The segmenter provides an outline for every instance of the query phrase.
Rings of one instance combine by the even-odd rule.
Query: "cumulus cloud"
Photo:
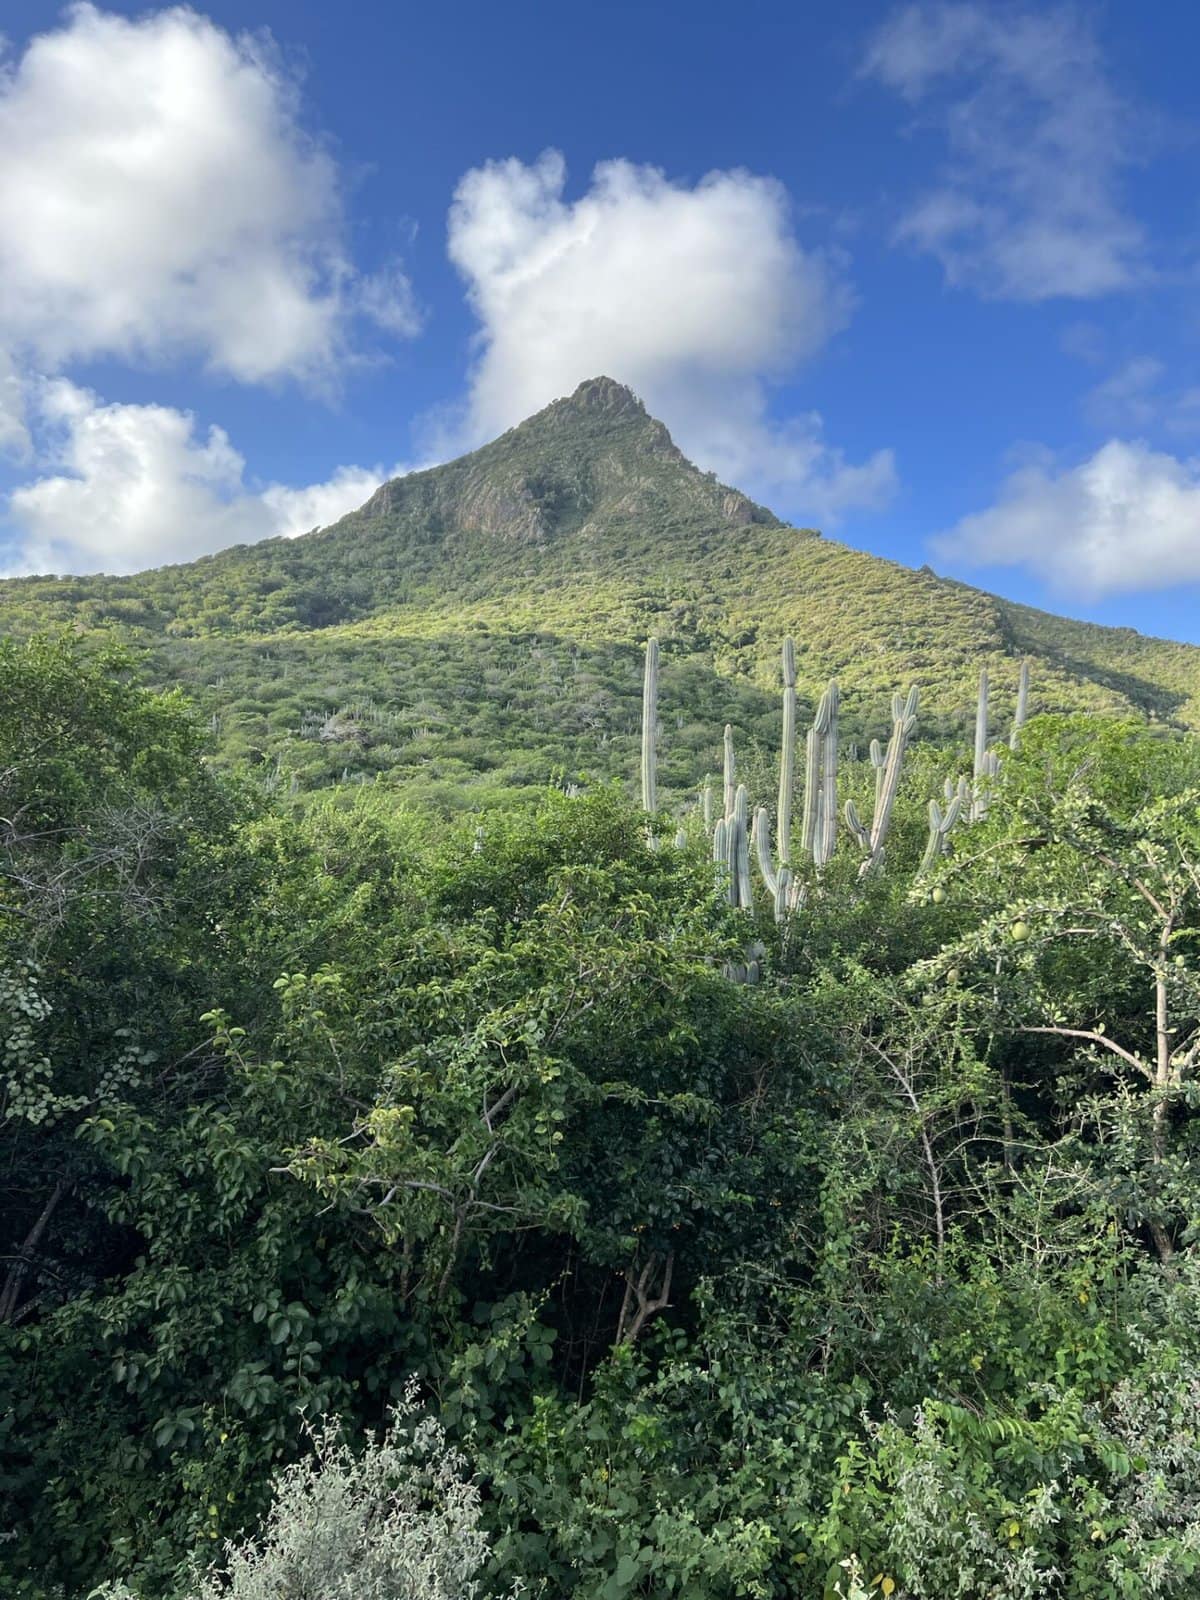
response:
[[[1027,464],[1009,476],[994,507],[967,517],[933,543],[943,558],[978,566],[1024,566],[1065,592],[1096,597],[1139,590],[1150,590],[1200,580],[1200,459],[1182,460],[1137,441],[1110,440],[1083,464],[1061,469],[1046,461]]]
[[[945,137],[949,156],[938,183],[913,203],[897,229],[897,238],[938,258],[948,281],[1000,298],[1034,302],[1057,296],[1085,299],[1127,288],[1145,277],[1145,240],[1141,225],[1124,211],[1120,172],[1138,141],[1138,118],[1114,90],[1090,26],[1074,7],[997,4],[989,0],[923,1],[899,7],[873,36],[861,70],[930,115]]]
[[[265,39],[231,35],[184,6],[129,20],[80,3],[59,29],[36,36],[0,79],[0,341],[45,368],[105,354],[151,361],[196,354],[212,368],[246,383],[290,377],[324,381],[345,351],[348,324],[355,314],[370,316],[394,333],[411,334],[418,320],[409,284],[397,267],[363,280],[345,256],[338,173],[332,158],[301,129],[297,87]]]
[[[759,492],[767,485],[786,492],[788,507],[831,519],[853,505],[880,504],[894,484],[891,454],[883,450],[861,465],[850,465],[823,440],[819,418],[811,415],[777,427],[767,420],[767,386],[820,349],[847,320],[853,300],[835,259],[802,248],[793,233],[785,191],[776,182],[741,171],[713,172],[692,187],[672,182],[659,170],[621,160],[601,162],[580,199],[565,200],[566,168],[561,154],[549,150],[532,166],[515,159],[486,164],[467,173],[458,186],[449,218],[449,249],[480,323],[479,350],[459,442],[477,443],[600,373],[630,384],[669,423],[683,449],[703,466]]]
[[[131,571],[162,563],[185,561],[220,548],[279,535],[292,536],[335,520],[367,499],[386,474],[379,468],[342,467],[326,482],[296,489],[274,484],[258,490],[245,482],[245,462],[222,429],[214,426],[201,435],[191,414],[163,406],[108,404],[63,378],[42,384],[36,399],[38,426],[53,443],[52,470],[11,492],[4,520],[13,537],[2,573]]]

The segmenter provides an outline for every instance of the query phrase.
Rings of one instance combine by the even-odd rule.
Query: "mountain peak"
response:
[[[592,554],[609,539],[616,555],[627,548],[632,529],[658,528],[667,541],[685,529],[693,533],[754,524],[779,525],[772,513],[692,464],[628,386],[601,374],[579,384],[572,394],[555,400],[496,439],[457,460],[385,483],[365,506],[328,532],[351,526],[359,539],[363,517],[377,527],[386,520],[401,538],[427,544],[432,534],[455,549],[478,535],[505,544],[544,546],[550,541],[579,536]]]
[[[581,382],[569,398],[556,403],[578,411],[599,411],[611,414],[635,414],[642,417],[647,417],[645,406],[629,387],[605,375],[601,375]]]

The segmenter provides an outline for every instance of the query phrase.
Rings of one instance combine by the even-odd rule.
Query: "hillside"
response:
[[[365,505],[329,528],[127,577],[31,578],[0,583],[0,626],[6,634],[47,627],[117,628],[148,649],[154,678],[184,684],[204,705],[225,754],[279,762],[305,783],[382,772],[458,803],[464,786],[542,784],[551,776],[632,772],[637,729],[641,641],[653,631],[663,639],[664,784],[690,784],[713,764],[716,729],[729,718],[749,740],[775,741],[778,641],[794,634],[805,710],[829,675],[840,676],[849,731],[878,732],[891,688],[920,682],[924,733],[956,737],[968,723],[979,666],[990,665],[999,719],[1007,717],[1020,656],[1032,656],[1035,709],[1132,712],[1178,726],[1200,727],[1200,649],[1051,616],[783,525],[772,513],[692,466],[626,387],[599,377],[469,456],[383,485]]]

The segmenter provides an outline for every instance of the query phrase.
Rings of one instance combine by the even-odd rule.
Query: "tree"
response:
[[[1083,1114],[1106,1150],[1107,1180],[1133,1220],[1145,1224],[1163,1261],[1174,1253],[1195,1181],[1186,1122],[1200,1047],[1200,760],[1193,744],[1152,738],[1143,728],[1077,719],[1065,724],[1045,721],[1031,729],[1020,754],[1006,759],[995,806],[986,824],[977,824],[937,877],[962,933],[922,970],[922,982],[963,972],[979,1025],[1001,1027],[1012,1049],[1023,1040],[1054,1040],[1069,1048],[1067,1060]]]

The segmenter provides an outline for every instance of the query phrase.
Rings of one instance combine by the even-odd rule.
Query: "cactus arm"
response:
[[[816,851],[817,830],[820,808],[820,773],[821,737],[815,722],[806,735],[806,775],[802,822],[802,847],[805,854],[812,859]]]
[[[869,840],[870,850],[868,869],[873,870],[880,864],[903,768],[903,762],[909,739],[915,727],[918,702],[918,689],[913,685],[905,702],[898,694],[893,697],[894,724],[880,781],[877,773],[877,803]]]
[[[682,850],[687,847],[688,837],[686,828],[681,824],[676,832],[674,843],[675,850]]]
[[[844,813],[848,828],[864,853],[869,852],[871,847],[870,834],[860,820],[853,799],[848,799],[845,804]]]
[[[941,854],[944,846],[943,815],[936,799],[931,799],[928,806],[929,824],[929,833],[926,847],[920,869],[921,874],[928,871]]]
[[[652,636],[646,643],[643,694],[641,766],[642,809],[653,814],[657,809],[657,713],[659,646],[657,638]]]
[[[878,738],[873,738],[870,743],[869,750],[870,761],[875,773],[875,794],[874,807],[877,814],[879,808],[883,778],[883,770],[887,762]]]
[[[838,818],[837,791],[838,723],[839,690],[836,680],[831,680],[826,695],[828,702],[828,713],[822,739],[822,764],[821,793],[822,799],[820,853],[819,865],[824,865],[832,858],[835,849]]]
[[[779,876],[774,867],[770,845],[768,812],[765,807],[759,807],[755,813],[753,827],[753,837],[759,870],[768,891],[773,897],[777,896]]]
[[[736,769],[732,725],[726,724],[724,731],[724,814],[727,821],[732,818],[736,795],[735,774]]]
[[[1028,716],[1028,708],[1030,673],[1029,658],[1024,658],[1021,663],[1019,676],[1017,700],[1012,731],[1009,739],[1010,749],[1015,750],[1019,747],[1020,736]]]
[[[945,851],[948,837],[959,817],[964,802],[961,793],[956,793],[943,810],[935,799],[929,802],[930,832],[925,852],[918,875],[925,873]]]
[[[701,796],[701,803],[703,823],[706,834],[711,833],[713,825],[713,799],[711,779],[706,777]]]
[[[732,835],[732,851],[731,866],[733,871],[736,893],[735,904],[747,909],[753,906],[753,891],[750,873],[749,838],[749,806],[748,795],[745,785],[739,785],[735,799],[734,824]]]
[[[774,901],[774,915],[777,923],[784,921],[792,904],[792,895],[793,883],[791,869],[784,864],[779,871]]]

